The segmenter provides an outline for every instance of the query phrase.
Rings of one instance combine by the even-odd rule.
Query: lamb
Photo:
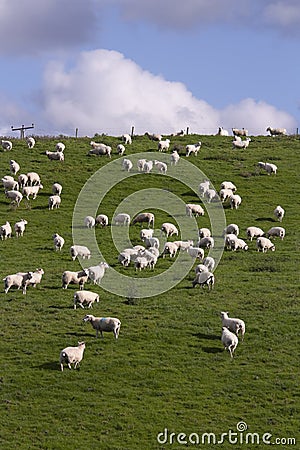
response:
[[[124,213],[120,213],[116,215],[114,219],[114,224],[117,225],[130,225],[130,223],[131,219],[129,214]]]
[[[133,165],[133,164],[129,159],[125,158],[122,161],[122,167],[125,171],[129,172],[132,169]]]
[[[201,228],[198,230],[198,234],[200,239],[206,237],[211,237],[211,231],[207,228]]]
[[[144,170],[145,165],[147,162],[147,160],[145,159],[139,159],[137,162],[137,167],[139,172],[143,172]]]
[[[48,206],[49,210],[53,210],[55,208],[59,208],[61,203],[61,197],[58,195],[53,195],[49,197],[48,202]]]
[[[37,185],[41,184],[40,176],[35,172],[29,172],[28,174],[27,172],[27,177],[28,185],[30,186]]]
[[[170,146],[170,140],[168,139],[164,140],[160,140],[158,143],[158,151],[163,152],[168,150]]]
[[[34,138],[32,137],[26,137],[26,142],[29,149],[32,149],[35,145],[36,142]]]
[[[162,224],[161,228],[161,232],[165,233],[165,234],[167,238],[171,236],[176,235],[178,236],[179,233],[177,228],[174,224],[166,222]]]
[[[248,136],[248,130],[244,128],[240,129],[234,128],[232,128],[232,132],[234,136],[246,136],[244,137]]]
[[[167,168],[168,168],[166,163],[158,161],[159,160],[154,160],[154,164],[160,173],[165,174],[167,173]]]
[[[235,192],[237,189],[237,188],[231,181],[225,181],[221,183],[220,189],[229,189],[233,191],[231,192]]]
[[[210,181],[208,180],[206,180],[202,182],[199,185],[199,192],[202,197],[204,196],[206,192],[210,187]]]
[[[274,216],[279,220],[277,221],[282,222],[285,212],[285,211],[282,207],[278,205],[275,209],[274,212]]]
[[[203,265],[207,266],[208,270],[211,272],[213,271],[215,266],[215,262],[214,258],[208,256],[206,257],[205,257],[203,261],[202,260]]]
[[[192,152],[196,157],[200,149],[202,144],[199,140],[199,142],[195,144],[192,144],[186,145],[186,157],[189,157]]]
[[[242,201],[241,197],[237,194],[232,194],[230,197],[230,205],[231,209],[238,209]]]
[[[176,256],[177,250],[178,252],[178,247],[175,242],[166,242],[164,246],[164,248],[162,254],[163,258],[165,258],[165,255],[169,254],[171,258]]]
[[[251,141],[251,138],[247,138],[244,140],[236,139],[232,141],[232,148],[237,148],[242,149],[242,148],[246,149],[249,145]]]
[[[241,334],[242,341],[244,340],[245,328],[245,323],[243,320],[235,318],[229,318],[228,316],[228,312],[221,312],[222,327],[226,327],[227,328],[238,336],[240,332]]]
[[[94,302],[99,302],[99,296],[97,293],[89,291],[83,290],[79,290],[81,291],[76,291],[74,294],[74,309],[76,309],[78,303],[83,310],[84,308],[84,304],[87,304],[88,308],[91,309]]]
[[[61,251],[61,250],[63,247],[65,242],[64,238],[57,233],[56,233],[52,236],[54,245],[55,251]]]
[[[13,287],[17,287],[18,291],[21,287],[23,282],[24,275],[28,274],[27,273],[23,273],[19,272],[19,273],[6,276],[3,280],[4,282],[4,290],[5,294],[7,294],[10,288]]]
[[[71,364],[74,364],[74,368],[75,370],[81,361],[82,361],[85,348],[85,342],[78,342],[78,346],[76,347],[67,347],[63,349],[60,353],[60,367],[62,372],[64,369],[64,362],[71,370]]]
[[[126,144],[124,145],[131,144],[132,144],[132,139],[130,135],[128,134],[123,134],[122,137],[122,141]]]
[[[19,190],[19,184],[14,178],[9,176],[4,176],[6,177],[3,177],[1,181],[2,181],[3,186],[5,190]]]
[[[20,165],[14,160],[10,160],[10,172],[14,175],[18,174],[17,173],[20,169]]]
[[[213,237],[209,236],[211,237],[204,237],[199,240],[198,244],[199,248],[207,249],[215,247],[214,246],[214,241]]]
[[[192,240],[183,241],[181,240],[177,240],[179,241],[174,241],[174,245],[175,243],[179,249],[183,251],[187,251],[189,247],[193,247],[194,244]]]
[[[12,229],[10,224],[7,220],[6,223],[0,227],[0,236],[1,240],[6,240],[7,238],[11,238],[12,234]]]
[[[42,277],[44,273],[44,271],[42,268],[38,268],[33,272],[28,272],[29,276],[24,275],[22,284],[23,290],[23,294],[26,294],[27,288],[29,286],[37,287],[36,286],[36,285],[41,283]]]
[[[124,145],[122,144],[118,144],[117,147],[117,153],[121,156],[123,156],[125,152],[125,150],[126,150]]]
[[[88,275],[88,278],[95,284],[100,284],[103,277],[105,273],[105,270],[110,267],[109,266],[106,262],[100,262],[98,265],[89,267],[90,268],[85,269]]]
[[[52,186],[52,191],[53,195],[57,195],[61,196],[62,190],[62,185],[58,183],[54,183]]]
[[[190,217],[192,217],[194,213],[196,217],[205,215],[204,214],[204,210],[200,205],[192,204],[186,204],[186,215]]]
[[[233,358],[233,354],[238,344],[238,337],[233,333],[226,327],[222,327],[222,332],[221,341],[224,346],[225,350],[228,350],[230,354],[231,358]]]
[[[223,235],[230,234],[235,234],[237,237],[239,234],[239,229],[238,225],[237,225],[233,223],[226,226],[226,228],[224,230]]]
[[[258,251],[267,252],[268,250],[275,251],[275,246],[271,241],[271,240],[265,237],[258,237],[256,243],[257,249]]]
[[[191,246],[187,248],[187,254],[193,258],[198,258],[199,260],[203,260],[204,256],[204,251],[203,249],[198,247],[193,247]]]
[[[18,207],[20,203],[23,197],[23,196],[19,191],[15,191],[11,190],[12,191],[7,191],[5,192],[5,196],[11,200],[11,202],[15,202]]]
[[[236,239],[232,239],[230,243],[231,247],[231,250],[234,251],[241,249],[242,250],[247,251],[249,247],[248,246],[248,245],[244,240],[239,238],[234,238]]]
[[[215,283],[215,279],[214,274],[208,271],[202,271],[204,272],[197,273],[194,280],[193,279],[192,285],[193,289],[198,283],[203,289],[205,285],[206,286],[207,286],[209,291],[210,290],[213,289],[214,283]]]
[[[22,237],[24,233],[25,229],[25,228],[28,223],[25,219],[21,219],[20,221],[15,223],[14,226],[15,233],[17,238]]]
[[[221,189],[219,193],[220,198],[222,203],[224,203],[228,198],[229,200],[232,194],[233,196],[233,193],[231,189]]]
[[[62,277],[62,287],[63,289],[67,289],[68,285],[71,284],[79,284],[81,290],[85,289],[84,288],[84,284],[87,282],[88,278],[88,273],[86,269],[82,269],[84,270],[78,272],[68,271],[64,271]]]
[[[38,184],[40,185],[28,186],[23,187],[22,192],[24,196],[25,196],[28,201],[29,199],[29,197],[32,196],[33,200],[36,199],[38,193],[40,189],[43,189],[43,185],[42,184]]]
[[[85,246],[79,245],[74,245],[70,247],[70,252],[73,262],[76,258],[77,257],[81,257],[84,259],[90,259],[91,255],[91,251]]]
[[[215,201],[218,197],[218,195],[216,191],[214,190],[216,189],[207,189],[204,196],[207,200],[208,203],[211,203],[214,199]]]
[[[176,150],[173,150],[170,156],[170,161],[171,165],[177,165],[178,161],[179,163],[180,157],[180,156]]]
[[[253,226],[251,226],[246,229],[246,233],[248,238],[251,242],[253,239],[253,238],[257,238],[262,236],[264,235],[264,231],[261,228]]]
[[[18,177],[18,183],[21,188],[23,188],[28,182],[28,178],[26,174],[20,174]]]
[[[55,149],[57,152],[64,152],[65,148],[65,144],[64,144],[61,142],[60,142],[56,144]]]
[[[283,240],[285,236],[285,229],[282,227],[271,227],[266,233],[266,237],[280,237],[281,240]]]
[[[223,127],[219,127],[218,130],[217,135],[224,136],[229,136],[229,132],[225,129]]]
[[[268,127],[266,130],[266,132],[269,132],[271,136],[276,137],[274,136],[285,135],[287,134],[287,130],[284,128],[274,128]]]
[[[55,160],[64,161],[64,153],[61,151],[54,152],[48,151],[45,152],[49,160]]]
[[[1,145],[4,151],[10,151],[12,148],[12,142],[7,140],[1,140]]]
[[[148,223],[148,227],[152,226],[153,228],[154,226],[155,217],[153,213],[145,212],[146,213],[141,213],[136,216],[133,220],[132,223],[133,225],[137,223],[144,223],[144,222]]]
[[[154,230],[152,229],[142,229],[140,232],[140,237],[142,241],[143,241],[148,238],[152,238],[153,236]]]
[[[96,338],[98,338],[98,333],[100,332],[101,337],[103,337],[103,332],[113,332],[115,338],[117,341],[119,334],[121,325],[121,321],[117,318],[107,317],[96,317],[92,315],[86,315],[83,319],[83,321],[88,322],[90,322],[92,326],[96,331]]]
[[[152,171],[153,167],[153,163],[150,159],[149,161],[146,161],[143,167],[143,172],[146,173],[150,173]]]
[[[158,134],[150,134],[147,132],[146,131],[145,135],[148,136],[149,139],[155,141],[161,141],[162,139],[162,135]]]
[[[109,219],[108,221],[108,216],[103,214],[99,214],[99,216],[98,214],[95,220],[95,225],[101,225],[102,227],[106,227],[108,225]]]
[[[88,228],[90,229],[95,227],[95,218],[91,216],[86,216],[84,219],[84,225]]]

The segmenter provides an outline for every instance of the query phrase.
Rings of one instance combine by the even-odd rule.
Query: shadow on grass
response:
[[[195,333],[192,335],[199,339],[212,340],[220,340],[220,336],[216,335],[213,335],[201,333]]]
[[[50,361],[52,362],[47,362],[37,366],[34,367],[36,368],[46,370],[53,370],[57,371],[60,370],[59,362],[57,361]]]
[[[270,217],[261,217],[263,218],[258,218],[254,220],[257,221],[259,222],[262,221],[276,222],[276,220]]]
[[[215,354],[223,352],[224,350],[223,348],[207,347],[202,347],[202,350],[206,353]]]

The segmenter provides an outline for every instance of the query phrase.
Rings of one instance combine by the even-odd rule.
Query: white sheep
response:
[[[122,137],[122,141],[126,144],[124,145],[130,144],[128,145],[132,144],[132,139],[131,135],[127,134],[123,134]]]
[[[244,140],[234,138],[236,139],[232,141],[232,148],[237,148],[242,149],[242,148],[246,149],[249,145],[251,141],[251,138],[247,138]]]
[[[234,136],[246,136],[244,137],[248,136],[248,130],[244,128],[240,129],[234,128],[232,128],[232,132]]]
[[[43,189],[43,185],[41,184],[38,185],[30,186],[24,186],[22,190],[23,195],[25,196],[28,201],[29,199],[29,197],[32,196],[33,201],[37,196],[40,189]]]
[[[200,239],[206,237],[211,237],[211,231],[207,228],[199,228],[198,233]]]
[[[274,128],[268,127],[266,130],[266,132],[269,132],[271,136],[275,137],[276,136],[281,135],[285,135],[287,134],[287,130],[284,128]]]
[[[198,247],[189,246],[187,249],[187,254],[193,258],[198,258],[199,260],[203,260],[204,256],[204,250]]]
[[[71,370],[71,364],[74,364],[74,368],[75,370],[81,361],[82,361],[85,348],[85,342],[78,342],[78,346],[76,347],[67,347],[63,349],[60,353],[60,360],[59,358],[61,371],[65,370],[64,369],[64,362]]]
[[[185,251],[187,251],[189,247],[193,247],[194,246],[194,242],[192,240],[182,241],[184,240],[179,240],[177,241],[173,241],[177,246],[180,250]]]
[[[90,229],[95,227],[95,218],[91,216],[86,216],[84,219],[84,226]]]
[[[35,172],[31,172],[27,173],[27,181],[29,186],[36,185],[37,185],[41,184],[41,180],[39,174]]]
[[[57,195],[61,196],[62,190],[62,185],[58,183],[54,183],[52,186],[52,191],[53,195]]]
[[[179,232],[177,228],[174,224],[166,222],[162,224],[161,228],[161,232],[165,234],[167,238],[174,235],[179,235]]]
[[[131,253],[126,251],[122,251],[118,256],[118,260],[124,267],[128,267],[130,263],[131,259]],[[138,252],[136,252],[136,257],[138,256]]]
[[[197,275],[199,273],[204,272],[208,272],[209,270],[207,266],[203,264],[198,264],[195,268],[195,274]]]
[[[214,241],[213,237],[209,236],[211,237],[203,237],[199,240],[198,244],[199,248],[208,249],[213,248],[214,246]]]
[[[229,233],[225,235],[224,244],[225,248],[228,249],[232,249],[233,241],[237,239],[237,235],[236,235],[232,233]]]
[[[238,225],[237,225],[233,223],[228,225],[227,225],[225,229],[224,230],[223,235],[230,234],[235,234],[237,237],[239,234],[239,229]]]
[[[166,163],[156,160],[154,160],[154,164],[156,168],[157,168],[160,173],[165,174],[167,173],[167,170],[168,168]]]
[[[3,280],[4,282],[4,293],[5,291],[6,295],[11,287],[15,287],[19,290],[21,288],[23,281],[24,276],[28,273],[22,273],[20,272],[18,273],[6,276]]]
[[[122,144],[118,144],[117,147],[117,153],[121,156],[123,156],[126,150],[124,145]]]
[[[204,197],[206,198],[208,203],[211,203],[212,201],[217,199],[218,198],[218,194],[215,189],[210,188],[205,191]]]
[[[199,141],[198,143],[194,144],[190,144],[186,145],[185,149],[186,151],[186,157],[189,157],[192,152],[196,157],[201,147],[202,143]]]
[[[204,258],[202,262],[205,266],[207,266],[208,269],[211,273],[214,269],[215,265],[215,261],[213,257],[208,256]]]
[[[26,225],[28,224],[27,220],[23,219],[21,219],[21,220],[15,223],[14,226],[15,233],[17,238],[22,237],[24,233]]]
[[[233,354],[238,344],[238,337],[233,333],[226,327],[222,327],[222,332],[221,341],[224,346],[225,350],[228,350],[232,359],[233,355]]]
[[[34,138],[32,137],[26,137],[26,141],[28,148],[32,149],[35,145],[36,142]]]
[[[165,255],[169,254],[171,258],[176,256],[178,249],[178,247],[175,242],[167,242],[164,244],[164,248],[162,254],[162,255],[164,259]]]
[[[256,241],[257,250],[260,251],[264,252],[263,253],[269,250],[274,251],[275,251],[275,246],[270,239],[269,239],[265,237],[258,237]]]
[[[70,271],[64,271],[62,277],[62,287],[63,289],[67,289],[68,285],[71,284],[79,284],[81,290],[85,289],[84,288],[84,284],[87,282],[88,278],[88,273],[85,268],[83,270],[78,272]]]
[[[244,340],[245,328],[245,323],[243,320],[236,318],[229,318],[228,313],[229,312],[221,312],[222,327],[226,327],[227,328],[238,336],[240,332],[242,340]]]
[[[85,246],[79,245],[74,245],[70,247],[70,254],[72,258],[73,262],[76,258],[76,257],[80,257],[84,259],[90,259],[91,255],[91,251]]]
[[[146,212],[144,213],[140,213],[133,219],[132,224],[133,225],[137,223],[148,223],[148,227],[152,226],[153,227],[154,227],[155,217],[153,213]]]
[[[149,139],[155,141],[161,141],[162,139],[162,135],[153,133],[154,134],[150,134],[147,132],[145,132],[145,135],[148,136]]]
[[[74,302],[74,309],[76,309],[77,305],[78,304],[83,310],[84,308],[84,304],[87,304],[88,308],[91,309],[94,302],[99,302],[99,295],[96,293],[91,291],[81,290],[80,291],[76,291],[73,298]]]
[[[133,164],[129,159],[125,158],[122,161],[122,167],[125,171],[130,172],[130,171],[133,167]]]
[[[5,190],[19,190],[19,184],[13,177],[9,176],[6,176],[1,179],[3,186]]]
[[[279,220],[277,221],[282,222],[283,219],[285,214],[285,210],[279,205],[274,209],[274,216]]]
[[[170,161],[171,165],[177,165],[178,161],[179,163],[180,157],[180,156],[176,150],[173,150],[170,156]]]
[[[246,229],[246,233],[248,238],[251,242],[253,239],[253,238],[257,238],[262,236],[264,235],[264,231],[260,228],[255,226],[251,226]]]
[[[85,269],[88,274],[88,278],[94,283],[92,284],[100,284],[103,277],[105,273],[105,270],[109,268],[110,266],[105,262],[100,262],[98,265],[89,267],[90,268]]]
[[[231,189],[221,189],[219,192],[220,199],[223,204],[226,200],[230,199],[231,195],[233,195],[233,193]]]
[[[170,140],[168,139],[164,140],[160,140],[158,143],[158,151],[163,152],[168,150],[170,146]]]
[[[12,234],[12,229],[10,224],[7,220],[6,223],[4,225],[0,226],[0,236],[1,240],[6,240],[7,238],[11,238]]]
[[[145,247],[147,248],[151,247],[155,247],[155,248],[159,249],[160,245],[160,242],[158,238],[154,237],[149,237],[151,238],[146,238],[144,239]]]
[[[210,181],[208,180],[206,180],[200,183],[198,188],[199,190],[200,195],[203,197],[208,189],[210,188]]]
[[[196,274],[195,278],[192,283],[193,289],[198,283],[203,289],[205,285],[206,286],[207,286],[209,291],[210,290],[213,289],[214,283],[215,283],[215,279],[214,274],[208,271],[203,271],[201,272]]]
[[[61,251],[61,250],[63,247],[65,242],[64,238],[57,233],[56,233],[52,236],[54,245],[55,251]]]
[[[273,227],[269,229],[266,233],[266,237],[278,237],[282,240],[284,239],[285,235],[285,229],[282,227],[280,227],[276,226],[278,227]]]
[[[124,225],[129,226],[130,224],[131,219],[129,214],[125,213],[118,213],[114,218],[114,224],[117,225]]]
[[[47,156],[49,160],[53,160],[64,161],[64,153],[61,151],[51,152],[53,151],[46,151],[45,153]]]
[[[143,172],[146,173],[150,173],[152,171],[153,167],[153,161],[149,160],[147,162],[147,159],[143,167]]]
[[[219,127],[218,130],[217,135],[224,136],[229,136],[229,134],[228,130],[224,129],[223,127]]]
[[[108,225],[109,219],[108,221],[108,216],[104,214],[101,214],[97,215],[97,216],[95,220],[95,225],[101,225],[102,227],[106,227]]]
[[[144,170],[145,165],[147,162],[147,160],[145,159],[139,159],[137,162],[137,168],[139,172],[143,172]]]
[[[103,332],[113,332],[115,338],[117,341],[119,334],[121,325],[121,321],[117,318],[107,317],[96,317],[92,315],[87,315],[82,319],[84,320],[82,321],[89,322],[96,331],[96,338],[98,338],[98,333],[100,332],[101,337],[103,337]]]
[[[28,183],[28,178],[26,174],[20,174],[18,177],[18,183],[21,189],[22,188]]]
[[[14,175],[18,174],[17,173],[20,169],[20,165],[14,160],[10,160],[10,172]]]
[[[36,287],[36,285],[41,283],[42,277],[44,273],[44,271],[42,268],[38,268],[33,272],[29,272],[29,275],[31,276],[24,276],[23,279],[22,288],[23,286],[23,294],[26,294],[27,288],[27,287],[31,286]]]
[[[93,148],[89,150],[88,155],[94,155],[101,156],[105,155],[111,158],[111,154],[112,150],[111,147],[102,143],[97,143],[93,141],[92,140],[90,144],[92,147]]]
[[[18,207],[23,197],[22,193],[18,192],[20,191],[16,191],[10,190],[12,191],[7,191],[5,192],[5,196],[11,200],[11,202],[15,202]]]
[[[205,215],[204,214],[204,210],[200,205],[194,204],[187,204],[185,205],[186,211],[186,215],[190,217],[192,217],[194,213],[196,217]]]
[[[138,259],[137,257],[136,262],[140,257],[145,258],[147,262],[147,266],[151,269],[155,269],[154,268],[157,262],[157,257],[154,253],[149,251],[148,249],[143,249],[145,250],[139,250],[138,253]]]
[[[223,181],[220,186],[220,189],[229,189],[233,191],[231,192],[235,192],[237,189],[237,187],[230,181]]]
[[[65,148],[65,144],[61,142],[60,142],[56,144],[55,149],[58,152],[64,152]]]
[[[48,206],[49,210],[53,210],[55,208],[59,208],[61,203],[61,197],[58,195],[53,195],[49,197],[48,202]]]
[[[230,243],[231,245],[231,249],[232,251],[241,250],[247,251],[249,247],[248,246],[248,245],[243,239],[235,237],[235,239],[232,239]]]
[[[12,149],[12,145],[13,146],[11,141],[5,140],[1,140],[1,145],[4,151],[9,151]]]
[[[277,169],[277,166],[275,164],[271,163],[258,162],[257,165],[259,168],[264,169],[267,173],[269,175],[274,174],[276,175],[278,167]]]
[[[154,230],[152,229],[141,229],[140,233],[140,237],[142,241],[143,241],[148,238],[152,238],[153,236]]]
[[[242,198],[237,194],[233,194],[229,197],[230,203],[231,210],[232,209],[238,209],[242,201]]]

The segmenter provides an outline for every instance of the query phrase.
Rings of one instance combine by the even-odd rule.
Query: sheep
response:
[[[109,219],[108,221],[108,216],[103,214],[99,214],[95,219],[95,225],[101,225],[102,227],[106,227],[108,225]]]
[[[37,287],[36,286],[36,285],[41,283],[42,277],[44,273],[44,271],[42,268],[38,268],[33,272],[29,272],[30,277],[25,275],[23,278],[22,286],[23,288],[23,294],[26,294],[27,288],[29,286]]]
[[[232,132],[234,136],[246,136],[244,137],[248,136],[248,130],[244,128],[240,129],[234,128],[232,128]]]
[[[178,136],[185,136],[186,135],[186,131],[184,131],[183,129],[181,130],[175,134],[177,137]],[[174,134],[171,134],[173,135],[174,135]]]
[[[209,236],[211,237],[204,237],[199,240],[198,245],[199,248],[207,249],[215,247],[214,246],[214,241],[213,237]]]
[[[158,151],[163,152],[168,150],[170,146],[170,140],[168,139],[164,140],[160,140],[158,143]]]
[[[90,268],[85,269],[88,275],[88,277],[93,283],[94,284],[100,284],[103,277],[105,273],[105,270],[110,267],[109,266],[106,262],[100,262],[98,265],[89,267]]]
[[[84,288],[84,284],[87,282],[88,278],[88,273],[85,268],[83,270],[78,272],[68,271],[64,271],[62,277],[62,288],[66,290],[69,285],[70,284],[79,284],[81,290],[85,289]]]
[[[84,226],[85,226],[90,229],[95,227],[95,218],[91,216],[86,216],[84,219]]]
[[[283,240],[285,236],[285,229],[282,227],[271,227],[266,233],[266,237],[280,237],[281,240]]]
[[[144,243],[145,241],[145,247],[147,248],[151,247],[155,247],[155,248],[159,249],[160,243],[158,238],[154,237],[149,237],[151,238],[145,238]]]
[[[168,168],[166,163],[158,161],[159,160],[154,160],[154,164],[160,173],[165,174],[167,173],[167,168]]]
[[[279,220],[277,221],[282,222],[285,212],[285,211],[282,207],[278,205],[274,210],[274,216]]]
[[[262,236],[264,235],[264,231],[261,228],[253,226],[251,226],[246,229],[246,233],[248,238],[251,242],[253,239],[253,238],[257,238]]]
[[[229,136],[229,132],[225,129],[223,127],[219,127],[218,130],[217,135],[224,136]]]
[[[11,238],[12,234],[12,229],[10,224],[7,220],[6,223],[4,225],[0,226],[0,234],[1,240],[6,240],[7,238]]]
[[[138,256],[136,260],[137,261],[140,257],[146,259],[147,263],[147,266],[151,268],[149,269],[154,269],[155,266],[157,262],[157,256],[152,252],[146,249],[142,250],[141,250],[138,252]]]
[[[3,280],[4,282],[4,290],[5,294],[7,294],[10,288],[13,287],[17,287],[18,291],[21,288],[23,281],[24,276],[28,273],[22,273],[20,272],[18,273],[6,276]]]
[[[41,180],[39,174],[35,172],[29,172],[28,174],[27,172],[27,177],[28,185],[30,186],[37,185],[41,184]]]
[[[211,231],[207,228],[199,228],[198,233],[200,239],[206,237],[211,237]]]
[[[208,271],[203,271],[201,272],[196,274],[195,278],[192,283],[192,287],[194,288],[198,283],[203,289],[205,285],[206,286],[207,286],[209,291],[210,290],[213,289],[215,281],[215,277],[214,277],[213,273],[212,273]]]
[[[21,189],[22,188],[28,183],[28,178],[26,174],[20,174],[18,177],[18,183]]]
[[[165,258],[165,255],[169,254],[171,258],[176,256],[178,249],[178,247],[175,242],[166,242],[164,246],[164,248],[162,254],[163,258]]]
[[[249,247],[248,246],[248,245],[243,239],[239,238],[235,237],[237,238],[231,240],[230,244],[231,246],[231,250],[234,251],[241,249],[242,250],[247,251]]]
[[[133,165],[133,164],[129,159],[125,158],[122,161],[122,167],[125,171],[129,172],[132,169]]]
[[[124,267],[128,267],[130,263],[131,259],[131,255],[130,253],[126,251],[122,251],[118,256],[118,260]],[[138,256],[138,254],[136,251],[136,256]]]
[[[64,238],[57,233],[56,233],[52,236],[54,245],[55,251],[61,251],[61,250],[63,247],[65,242]]]
[[[85,348],[85,342],[78,342],[78,346],[76,347],[67,347],[63,349],[60,353],[60,360],[59,358],[61,371],[65,370],[64,369],[64,362],[71,370],[71,364],[74,364],[74,368],[75,370],[81,361],[82,361]]]
[[[251,138],[247,138],[244,140],[236,139],[232,141],[232,148],[237,148],[242,149],[242,148],[246,149],[249,145],[251,141]]]
[[[123,156],[126,150],[124,145],[122,144],[118,144],[117,147],[117,153],[121,156]]]
[[[243,320],[236,318],[229,318],[228,316],[228,312],[221,312],[222,327],[226,327],[227,328],[238,336],[240,332],[241,334],[242,341],[244,340],[245,328],[245,323]]]
[[[120,213],[116,215],[114,219],[114,224],[117,225],[130,225],[130,223],[131,219],[129,214],[124,213]]]
[[[267,173],[269,175],[274,174],[276,175],[278,169],[276,165],[271,163],[258,162],[257,165],[260,168],[264,169]]]
[[[285,135],[287,134],[287,130],[284,128],[272,128],[269,126],[266,130],[266,132],[269,132],[271,137],[272,135],[273,137],[281,135]]]
[[[193,247],[194,244],[192,240],[182,241],[183,240],[179,240],[177,241],[173,241],[178,247],[179,249],[183,251],[187,251],[189,247]]]
[[[141,213],[139,214],[133,219],[132,224],[133,225],[137,223],[141,223],[140,224],[145,222],[148,223],[148,227],[152,226],[153,228],[154,226],[155,217],[153,213],[145,212],[146,213]]]
[[[40,189],[43,189],[43,185],[41,184],[37,185],[31,186],[24,186],[22,190],[23,195],[25,196],[28,201],[29,199],[29,197],[32,196],[33,200],[36,199],[38,193]]]
[[[209,256],[208,256],[204,258],[202,262],[203,265],[207,266],[208,270],[211,272],[213,271],[215,266],[215,262],[214,258],[213,258]]]
[[[53,195],[49,197],[48,202],[48,206],[49,210],[53,210],[55,208],[59,208],[61,203],[61,197],[58,195]]]
[[[230,203],[231,210],[232,209],[238,209],[242,201],[241,197],[237,194],[233,194],[229,197]]]
[[[219,193],[220,198],[222,203],[223,203],[228,199],[230,198],[233,193],[231,189],[221,189]]]
[[[222,332],[221,341],[224,346],[225,350],[228,350],[230,354],[231,358],[233,358],[233,354],[238,344],[238,337],[233,333],[226,327],[222,327]]]
[[[159,249],[155,247],[150,247],[146,250],[148,250],[148,252],[150,252],[158,258],[160,254]]]
[[[257,250],[260,251],[264,252],[262,253],[269,251],[267,250],[275,251],[275,246],[271,241],[271,240],[265,237],[258,237],[256,241]]]
[[[146,131],[145,135],[148,136],[149,139],[155,141],[161,141],[162,139],[162,135],[158,134],[150,134],[147,132]]]
[[[140,237],[142,241],[143,241],[148,238],[152,238],[153,236],[154,230],[152,229],[142,229],[140,232]]]
[[[150,159],[149,161],[146,161],[143,167],[143,172],[146,173],[150,173],[152,171],[153,167],[153,163]]]
[[[96,338],[98,338],[98,333],[100,332],[101,337],[103,337],[103,332],[113,332],[115,338],[117,341],[119,334],[121,325],[121,321],[117,318],[109,317],[97,317],[87,314],[83,319],[84,322],[89,322],[96,331]]]
[[[139,172],[143,172],[144,170],[145,165],[147,161],[146,159],[139,159],[137,162],[137,167]]]
[[[185,205],[186,209],[186,215],[190,217],[192,217],[194,213],[196,217],[205,215],[204,214],[204,210],[200,205],[192,204],[187,204]]]
[[[35,145],[36,142],[34,138],[32,137],[26,137],[26,142],[29,149],[32,149]]]
[[[1,145],[4,151],[9,151],[12,149],[12,145],[13,146],[11,141],[5,140],[1,140]]]
[[[124,145],[131,144],[132,144],[132,139],[130,135],[128,134],[123,134],[122,137],[122,141],[126,144]]]
[[[165,234],[167,238],[171,236],[176,235],[178,236],[179,232],[177,228],[174,224],[166,222],[162,224],[161,229],[161,233],[165,233]]]
[[[61,142],[60,142],[56,144],[55,149],[57,152],[64,152],[65,148],[65,144],[64,144]]]
[[[237,237],[239,234],[239,229],[238,225],[237,225],[233,223],[228,225],[227,225],[225,229],[224,230],[223,235],[230,234],[235,234]]]
[[[199,260],[203,260],[204,256],[204,251],[203,249],[198,247],[193,247],[191,246],[187,248],[187,254],[193,258],[198,258]]]
[[[25,228],[28,223],[25,219],[21,219],[21,220],[15,223],[14,226],[15,233],[17,238],[22,237],[25,230]]]
[[[20,191],[16,191],[10,190],[12,191],[7,191],[5,192],[5,196],[11,200],[11,202],[16,202],[16,204],[18,207],[23,197],[22,193],[18,192]]]
[[[199,142],[195,144],[190,144],[186,145],[185,149],[186,151],[186,157],[189,157],[192,152],[196,157],[200,149],[202,144],[199,140]]]
[[[112,151],[111,147],[102,143],[97,143],[93,141],[91,141],[90,144],[92,147],[93,148],[89,150],[88,155],[96,155],[100,156],[103,155],[107,155],[110,159],[111,157],[111,151]]]
[[[216,191],[214,190],[216,189],[207,189],[205,192],[204,196],[207,200],[208,203],[210,203],[214,200],[218,198],[218,195]]]
[[[201,182],[199,185],[198,189],[201,196],[203,197],[208,189],[210,188],[210,181],[208,180],[204,180],[206,181]]]
[[[3,186],[5,190],[19,190],[19,184],[14,178],[9,176],[9,178],[6,176],[1,179]]]
[[[70,247],[70,254],[72,258],[73,262],[76,258],[77,257],[81,257],[84,259],[90,259],[91,255],[91,251],[85,246],[79,245],[74,245]]]
[[[173,150],[170,156],[170,161],[171,165],[177,165],[178,161],[179,163],[180,157],[180,156],[176,150]]]
[[[208,272],[209,270],[207,266],[203,264],[198,264],[195,268],[195,274],[197,275],[199,273],[204,272]]]
[[[58,183],[54,183],[52,186],[52,191],[53,195],[57,195],[61,196],[62,190],[62,185]]]
[[[226,249],[232,249],[232,247],[233,243],[231,243],[237,239],[237,235],[230,233],[228,234],[226,234],[225,237],[224,241],[224,245]]]
[[[78,303],[83,310],[84,308],[84,304],[87,304],[88,308],[91,309],[94,302],[99,302],[99,296],[97,293],[89,291],[84,290],[80,290],[75,292],[73,297],[74,301],[74,309],[76,309]]]
[[[10,172],[14,175],[18,174],[17,173],[20,169],[20,165],[14,160],[10,160]]]
[[[233,194],[237,189],[237,187],[230,181],[223,181],[220,186],[220,189],[228,189],[232,190]]]
[[[49,160],[55,160],[64,161],[64,153],[61,151],[52,152],[50,151],[46,151],[45,153],[47,156]]]

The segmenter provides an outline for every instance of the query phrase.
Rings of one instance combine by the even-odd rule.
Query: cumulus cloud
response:
[[[220,112],[206,102],[193,96],[182,83],[168,81],[161,77],[144,70],[131,60],[127,59],[119,52],[104,50],[95,50],[81,53],[73,67],[68,69],[62,64],[54,61],[46,68],[42,93],[42,106],[45,122],[55,129],[60,128],[61,132],[73,133],[75,128],[79,128],[80,135],[92,135],[97,132],[118,135],[131,130],[131,126],[135,126],[136,134],[142,134],[146,131],[168,134],[189,126],[191,132],[203,134],[215,134],[218,126],[236,127],[243,126],[248,128],[252,134],[264,133],[267,126],[284,126],[290,128],[295,126],[294,119],[288,114],[278,110],[274,107],[263,102],[256,102],[251,99],[244,100],[239,104],[229,106]]]

